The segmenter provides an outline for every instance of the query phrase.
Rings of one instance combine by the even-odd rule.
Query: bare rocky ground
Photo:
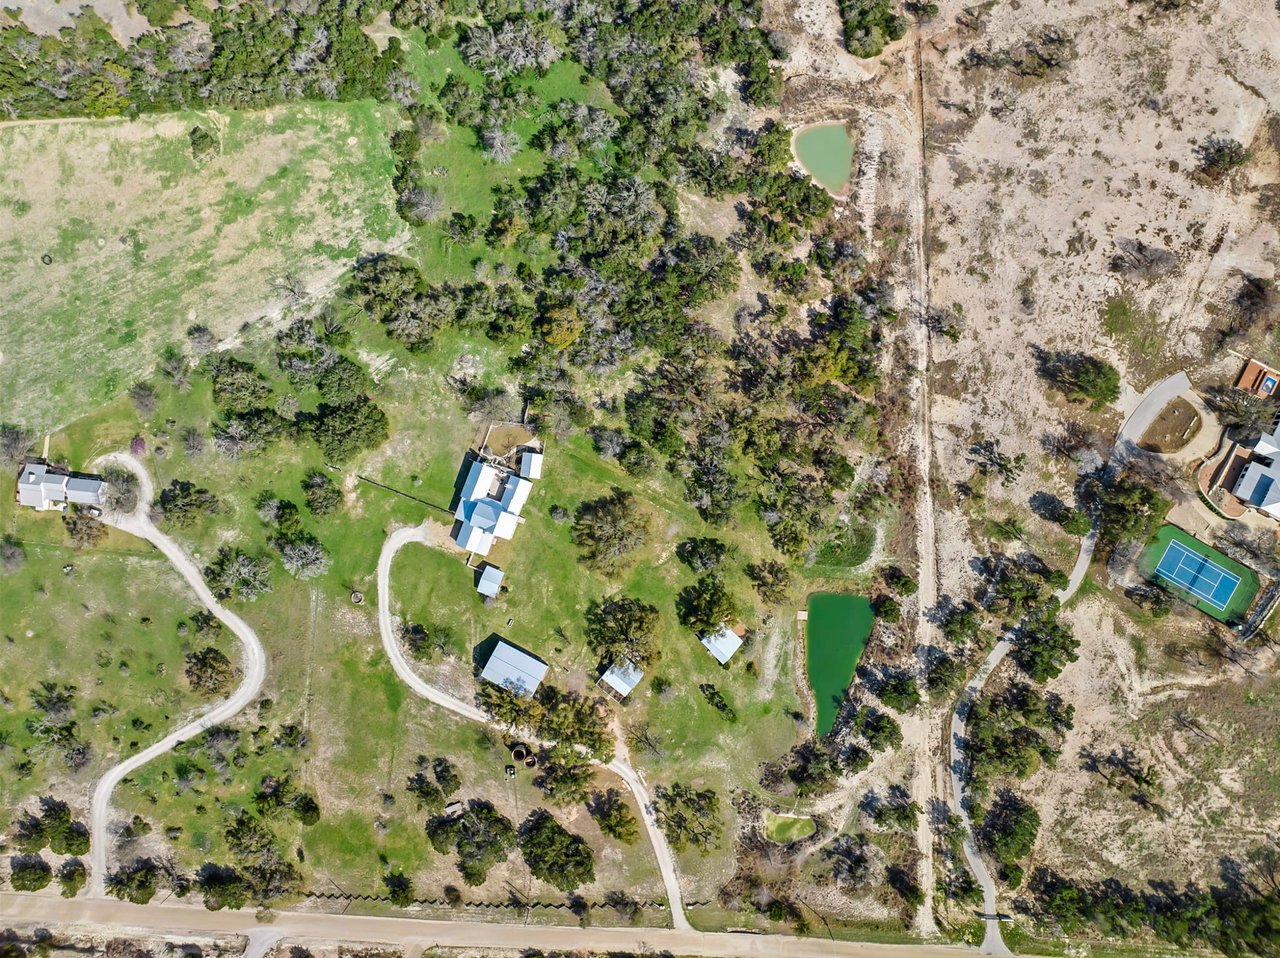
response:
[[[1219,3],[1158,15],[1145,5],[1023,3],[991,6],[977,29],[956,25],[950,6],[926,32],[930,159],[931,304],[960,314],[964,331],[959,344],[936,343],[935,356],[949,365],[934,387],[956,398],[934,406],[934,436],[941,473],[953,482],[972,473],[965,452],[976,436],[998,438],[1006,452],[1027,454],[1030,466],[1013,489],[993,491],[987,507],[1026,517],[1029,496],[1044,489],[1069,500],[1075,470],[1045,458],[1041,437],[1075,418],[1108,437],[1120,417],[1066,406],[1036,375],[1032,347],[1092,353],[1113,361],[1134,391],[1179,368],[1203,384],[1219,354],[1216,331],[1234,308],[1242,274],[1273,278],[1280,241],[1276,221],[1259,210],[1259,191],[1276,177],[1265,122],[1280,98],[1274,51],[1280,48],[1280,18],[1269,3]],[[1070,614],[1082,655],[1052,687],[1076,706],[1076,724],[1056,769],[1043,769],[1024,785],[1044,819],[1035,860],[1079,877],[1214,879],[1223,855],[1238,855],[1276,827],[1276,807],[1239,800],[1271,784],[1254,756],[1197,745],[1198,732],[1177,732],[1167,702],[1188,695],[1175,684],[1237,683],[1246,677],[1173,662],[1167,644],[1194,642],[1204,623],[1188,613],[1154,626],[1125,619],[1125,599],[1104,592],[1080,602]],[[1168,815],[1143,812],[1082,766],[1081,749],[1107,754],[1128,745],[1161,768]],[[1216,185],[1196,175],[1197,148],[1211,135],[1253,144],[1257,160]],[[941,537],[943,591],[963,595],[971,588],[968,559],[982,551],[958,522]],[[1021,77],[1007,66],[965,67],[975,49],[993,59],[1028,42],[1063,59],[1043,77]],[[1112,258],[1133,239],[1172,252],[1177,262],[1167,271],[1148,277],[1114,270]],[[1122,296],[1137,306],[1145,325],[1110,336],[1101,316],[1109,298]],[[1052,526],[1028,524],[1033,547],[1048,558],[1054,549]],[[1254,743],[1274,740],[1260,716],[1249,718]],[[1213,721],[1218,736],[1234,734]]]
[[[1274,279],[1280,262],[1280,220],[1275,212],[1280,166],[1272,120],[1280,103],[1280,17],[1270,0],[1227,0],[1164,13],[1145,3],[1016,1],[969,6],[945,1],[937,18],[921,26],[928,195],[921,197],[912,174],[912,34],[871,63],[842,55],[834,4],[805,0],[766,6],[791,53],[781,119],[790,125],[846,119],[857,144],[874,125],[882,140],[868,253],[908,302],[913,277],[903,236],[913,203],[927,203],[928,302],[959,320],[959,342],[933,337],[931,375],[939,594],[963,598],[977,583],[971,560],[990,551],[977,516],[953,492],[975,473],[966,453],[976,438],[998,439],[1004,451],[1029,458],[1023,478],[1008,489],[991,488],[982,513],[1015,515],[1026,522],[1027,540],[1004,548],[1034,551],[1062,569],[1070,566],[1078,544],[1028,510],[1031,495],[1045,490],[1070,502],[1077,469],[1047,456],[1042,439],[1077,420],[1102,452],[1139,392],[1167,373],[1184,368],[1198,386],[1231,378],[1239,361],[1222,347],[1219,334],[1235,316],[1243,275]],[[1050,687],[1076,706],[1076,723],[1058,763],[1019,785],[1044,820],[1032,861],[1080,878],[1215,880],[1224,857],[1238,856],[1280,827],[1275,777],[1264,751],[1280,725],[1266,651],[1245,669],[1185,652],[1203,640],[1204,618],[1181,610],[1153,627],[1117,593],[1090,586],[1067,614],[1081,643],[1080,658]],[[1037,376],[1034,347],[1101,355],[1120,369],[1126,385],[1118,408],[1095,412],[1067,403]],[[1142,809],[1085,766],[1084,755],[1126,750],[1156,767],[1163,784],[1163,813]],[[1251,146],[1251,162],[1216,183],[1197,173],[1199,147],[1212,135]],[[1130,311],[1127,322],[1105,322],[1107,304],[1121,299]],[[1275,347],[1269,341],[1252,345],[1265,356]]]

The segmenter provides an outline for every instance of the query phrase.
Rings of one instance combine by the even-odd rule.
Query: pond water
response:
[[[852,169],[853,147],[843,123],[834,123],[808,127],[796,133],[794,140],[796,158],[815,181],[832,193],[838,193],[847,185]]]
[[[816,729],[819,736],[826,735],[832,728],[845,693],[852,680],[856,666],[871,634],[874,618],[870,601],[864,597],[841,593],[815,593],[809,596],[806,635],[807,678],[816,700]]]

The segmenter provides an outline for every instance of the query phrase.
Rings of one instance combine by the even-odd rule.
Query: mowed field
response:
[[[37,797],[51,794],[81,810],[98,776],[113,763],[146,747],[212,699],[192,691],[184,676],[185,654],[195,648],[216,645],[234,662],[239,660],[234,641],[224,634],[199,636],[179,625],[201,606],[165,559],[141,541],[114,531],[95,549],[79,551],[70,546],[58,514],[16,510],[7,497],[0,505],[0,524],[22,540],[26,557],[21,567],[0,576],[0,830]],[[54,683],[70,695],[64,721],[74,723],[74,736],[90,748],[88,764],[72,772],[60,751],[27,722],[41,717],[33,705],[34,695],[44,682]]]
[[[165,345],[181,343],[188,326],[202,322],[221,337],[282,305],[281,277],[295,273],[312,292],[335,280],[361,252],[397,245],[403,226],[394,209],[387,131],[397,121],[394,111],[373,103],[305,104],[252,113],[190,113],[123,121],[0,124],[0,266],[7,279],[0,325],[0,402],[5,418],[39,430],[65,424],[119,393],[153,366]],[[197,164],[192,158],[189,133],[196,124],[218,132],[222,153]]]

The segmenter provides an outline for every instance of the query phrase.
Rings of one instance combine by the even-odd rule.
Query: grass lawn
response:
[[[812,576],[841,578],[849,576],[869,559],[875,547],[876,530],[873,524],[855,520],[842,534],[834,536],[820,546],[808,571]]]
[[[252,796],[264,775],[287,775],[318,797],[322,819],[309,829],[287,815],[273,817],[272,826],[286,848],[298,849],[308,889],[380,895],[382,873],[398,868],[414,879],[419,896],[438,898],[445,883],[463,887],[451,855],[440,855],[431,848],[422,825],[427,817],[404,787],[420,756],[448,756],[458,768],[464,786],[455,799],[486,798],[517,825],[533,808],[546,805],[529,772],[521,771],[515,780],[506,781],[502,767],[509,761],[500,738],[487,737],[480,728],[416,698],[398,681],[381,651],[373,609],[332,599],[300,583],[282,583],[274,592],[242,610],[269,648],[270,666],[262,700],[270,705],[249,708],[233,724],[248,734],[263,724],[273,732],[287,722],[305,727],[311,740],[301,752],[267,748],[221,779],[211,770],[195,788],[183,791],[176,784],[179,759],[175,754],[146,766],[117,792],[117,804],[128,812],[141,814],[158,827],[178,824],[184,830],[169,846],[188,867],[227,858],[222,829],[226,811],[252,806]],[[606,891],[623,887],[640,899],[661,897],[661,884],[647,846],[625,847],[603,836],[582,808],[557,813],[572,831],[585,835],[596,851],[598,884],[581,890],[588,899],[598,901]],[[464,889],[468,901],[505,901],[510,885],[536,900],[563,901],[562,893],[531,878],[517,852],[478,890]]]
[[[812,818],[778,814],[766,809],[764,813],[765,830],[767,835],[771,840],[780,844],[786,844],[812,835],[816,830],[816,825]]]
[[[281,305],[275,282],[291,271],[316,290],[368,249],[391,244],[403,230],[390,193],[392,159],[387,142],[388,125],[400,122],[394,110],[369,101],[345,104],[309,103],[250,113],[184,113],[134,119],[4,126],[0,131],[0,263],[7,277],[7,312],[23,322],[0,324],[0,357],[9,374],[0,378],[0,403],[6,419],[39,429],[65,424],[117,395],[152,367],[164,345],[181,342],[187,326],[203,322],[221,336]],[[191,156],[188,133],[197,123],[220,132],[222,153],[197,165]],[[39,370],[39,382],[19,370]]]
[[[315,393],[296,394],[275,366],[273,320],[239,321],[269,311],[253,298],[275,275],[260,264],[288,241],[220,261],[227,234],[258,237],[279,214],[294,235],[320,235],[331,220],[341,238],[316,254],[335,269],[370,247],[406,235],[430,279],[470,279],[478,263],[539,266],[550,253],[540,241],[497,251],[452,248],[439,225],[404,230],[389,202],[386,132],[397,120],[374,104],[223,117],[223,155],[198,172],[182,149],[195,115],[159,118],[147,143],[159,158],[121,154],[119,166],[147,170],[157,189],[191,192],[196,175],[220,191],[207,202],[167,196],[174,220],[195,237],[163,276],[150,276],[163,244],[145,231],[137,290],[111,295],[89,282],[66,283],[76,303],[45,306],[46,328],[55,331],[79,302],[107,300],[121,327],[86,327],[78,351],[116,350],[113,337],[130,335],[110,369],[75,370],[81,389],[63,411],[26,416],[31,423],[64,420],[97,406],[53,435],[51,454],[79,468],[141,435],[157,487],[187,479],[216,493],[220,511],[172,534],[202,563],[225,544],[273,557],[274,592],[238,610],[259,630],[270,657],[264,700],[237,718],[246,757],[223,772],[209,764],[193,777],[189,757],[173,756],[147,766],[118,791],[118,803],[154,823],[153,846],[170,827],[175,854],[190,866],[224,857],[223,813],[248,803],[264,775],[288,775],[319,798],[322,820],[309,829],[287,816],[272,826],[303,864],[309,887],[376,894],[384,868],[402,866],[425,892],[459,879],[451,861],[431,850],[404,784],[419,755],[447,755],[462,769],[463,797],[487,797],[517,823],[544,799],[524,772],[509,784],[501,772],[507,758],[481,731],[420,702],[396,681],[380,648],[373,604],[351,605],[353,589],[376,600],[375,568],[385,535],[396,526],[448,519],[435,509],[362,481],[362,476],[439,507],[449,507],[464,454],[485,424],[466,415],[450,378],[461,365],[483,385],[516,392],[509,351],[473,335],[444,330],[427,354],[410,355],[360,315],[354,318],[350,353],[376,374],[373,396],[389,417],[391,437],[384,446],[333,469],[312,443],[287,440],[254,457],[232,462],[211,449],[188,456],[179,437],[191,425],[206,433],[216,416],[208,380],[198,374],[187,393],[159,382],[157,410],[144,421],[120,392],[192,321],[214,323],[209,303],[236,302],[234,353],[253,362],[302,412],[315,407]],[[509,591],[493,606],[484,606],[459,555],[414,545],[402,551],[393,571],[394,612],[406,618],[449,627],[455,637],[449,661],[422,667],[464,697],[472,693],[471,651],[497,632],[547,659],[556,685],[589,691],[600,663],[585,641],[585,614],[590,603],[620,592],[649,601],[660,609],[662,658],[619,711],[619,724],[649,723],[659,752],[631,755],[652,786],[681,781],[719,791],[728,838],[707,855],[681,855],[691,897],[713,898],[734,865],[732,790],[757,788],[757,768],[788,749],[804,731],[794,673],[801,665],[789,607],[772,621],[742,571],[746,563],[775,556],[765,527],[748,504],[725,527],[709,527],[686,500],[680,478],[662,469],[639,480],[598,456],[587,439],[547,437],[547,462],[514,540],[494,550]],[[720,666],[677,619],[677,595],[698,578],[674,554],[681,539],[705,535],[722,537],[732,549],[724,578],[754,636],[726,669]],[[540,151],[526,148],[506,167],[480,157],[472,130],[448,127],[425,145],[421,165],[451,210],[488,216],[493,190],[544,168]],[[634,492],[650,519],[650,539],[620,576],[607,579],[581,566],[568,523],[551,518],[554,506],[570,511],[617,486]],[[326,470],[345,493],[341,511],[320,520],[303,510],[302,523],[333,557],[328,573],[302,584],[285,574],[255,504],[264,492],[302,503],[301,482],[311,470]],[[659,896],[661,887],[647,843],[627,848],[601,836],[580,806],[556,813],[596,848],[598,881],[587,896],[624,888],[638,897]],[[613,109],[605,88],[562,62],[529,84],[537,100],[514,127],[527,143],[562,97]],[[430,53],[412,30],[407,38],[412,66],[426,92],[453,75],[470,76],[452,46]],[[504,901],[515,886],[536,897],[564,900],[513,859],[471,897]],[[344,208],[306,191],[329,183],[340,159],[349,163]],[[290,722],[306,729],[310,743],[300,751],[271,747],[272,736]],[[122,327],[134,314],[173,316],[172,325]],[[719,692],[737,714],[729,721],[712,707],[703,684]],[[625,369],[592,387],[621,394]],[[236,179],[246,168],[259,170],[258,193]],[[70,133],[47,148],[71,150]],[[206,218],[215,239],[202,247]],[[161,295],[179,308],[157,308]]]
[[[195,597],[163,558],[138,540],[113,532],[98,549],[73,550],[57,513],[16,512],[8,497],[0,506],[0,523],[23,540],[27,560],[19,570],[0,577],[0,695],[5,706],[0,712],[0,826],[1,830],[30,798],[51,794],[82,809],[97,776],[114,762],[147,746],[210,699],[191,691],[183,674],[186,651],[213,643],[235,662],[238,648],[230,636],[179,635],[178,624],[199,608]],[[89,763],[76,773],[69,772],[64,761],[26,729],[27,720],[37,715],[30,692],[46,681],[75,687],[68,719],[76,723],[76,735],[92,749]]]
[[[1143,309],[1129,295],[1111,296],[1102,307],[1101,316],[1103,328],[1121,348],[1134,367],[1139,383],[1144,384],[1152,379],[1157,371],[1163,368],[1161,356],[1165,335],[1163,322],[1157,314]]]
[[[1209,546],[1175,526],[1167,524],[1159,529],[1140,557],[1139,568],[1147,578],[1173,595],[1192,605],[1211,617],[1226,623],[1236,622],[1244,618],[1259,590],[1258,576],[1254,571]],[[1171,542],[1176,541],[1197,554],[1215,563],[1240,580],[1225,607],[1220,609],[1156,572],[1157,567]]]
[[[266,710],[250,708],[237,723],[247,734],[263,724],[271,736],[285,722],[303,725],[312,743],[300,753],[269,749],[252,755],[224,781],[210,768],[196,789],[179,789],[175,756],[148,766],[118,792],[121,807],[149,818],[160,836],[168,826],[180,828],[174,850],[191,867],[223,855],[221,810],[250,801],[263,776],[288,774],[319,797],[322,821],[308,830],[287,816],[273,825],[284,842],[302,851],[309,888],[377,893],[384,864],[403,866],[423,890],[459,880],[453,862],[428,847],[419,814],[403,788],[417,755],[447,755],[463,769],[464,797],[487,797],[517,823],[544,800],[526,772],[511,786],[501,774],[506,759],[478,730],[418,701],[396,681],[381,651],[372,602],[355,608],[348,597],[355,588],[374,598],[376,560],[389,528],[446,518],[429,507],[359,481],[358,474],[447,508],[465,451],[484,427],[466,416],[446,378],[464,355],[484,383],[510,386],[504,354],[490,344],[447,332],[429,354],[411,357],[364,319],[356,319],[351,352],[380,372],[375,397],[391,419],[391,440],[331,475],[347,491],[342,511],[318,521],[303,510],[304,524],[325,544],[334,559],[328,573],[304,584],[275,566],[273,593],[238,610],[258,629],[270,655]],[[732,834],[731,788],[755,788],[758,764],[787,750],[797,739],[794,642],[790,629],[769,626],[741,567],[770,552],[760,520],[746,510],[727,528],[710,529],[684,497],[677,478],[663,471],[638,481],[600,458],[584,438],[548,439],[548,461],[514,540],[492,556],[507,572],[508,593],[494,606],[483,605],[461,556],[413,544],[398,556],[393,572],[394,612],[409,619],[448,626],[456,636],[452,662],[425,667],[436,679],[469,696],[472,649],[497,632],[547,658],[557,686],[589,690],[599,661],[586,644],[583,619],[588,604],[621,590],[657,605],[662,615],[662,659],[626,704],[617,707],[622,723],[648,721],[662,742],[662,756],[632,755],[652,786],[681,780],[720,792],[728,836]],[[209,449],[190,458],[176,438],[186,425],[205,428],[215,414],[208,381],[199,375],[185,394],[160,383],[157,412],[144,422],[126,398],[107,405],[53,436],[51,453],[80,466],[142,434],[148,465],[160,487],[175,478],[192,480],[218,494],[220,512],[173,534],[202,562],[224,543],[276,556],[254,502],[265,491],[302,503],[301,478],[326,464],[313,444],[286,441],[255,457],[233,462]],[[676,618],[676,595],[697,577],[675,558],[675,545],[688,535],[720,535],[735,549],[726,579],[756,637],[724,670]],[[582,568],[567,524],[551,518],[554,505],[570,510],[616,486],[634,491],[651,519],[651,537],[630,568],[614,581]],[[662,894],[648,845],[625,847],[601,836],[580,806],[563,813],[570,828],[587,836],[597,852],[598,885],[587,897],[622,887],[643,898]],[[733,868],[732,841],[704,857],[692,852],[681,857],[694,897],[711,897]],[[281,392],[290,393],[272,358],[272,329],[256,326],[243,330],[237,354],[253,360]],[[508,879],[520,887],[533,881],[515,858],[471,897],[486,900],[506,899]],[[714,685],[737,711],[736,722],[725,721],[699,690],[699,684]],[[559,893],[533,882],[530,893],[544,900],[563,900]],[[651,691],[658,675],[669,682],[663,695]],[[315,397],[299,395],[299,407],[307,409]]]

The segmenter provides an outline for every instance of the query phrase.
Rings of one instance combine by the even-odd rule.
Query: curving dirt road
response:
[[[109,841],[108,833],[111,795],[116,785],[133,771],[170,751],[173,747],[213,726],[231,719],[255,699],[266,678],[266,654],[255,632],[243,619],[221,606],[208,588],[198,567],[178,545],[150,522],[149,510],[154,494],[152,480],[144,465],[130,454],[121,452],[101,457],[98,464],[116,463],[128,469],[139,479],[138,505],[130,515],[105,514],[103,520],[121,530],[148,541],[164,555],[189,584],[202,604],[237,636],[243,647],[243,680],[232,695],[152,745],[109,769],[99,781],[92,795],[90,829],[91,836],[89,897],[104,897]]]
[[[962,800],[964,759],[960,746],[964,739],[968,710],[980,694],[987,679],[1005,658],[1012,647],[1011,637],[1006,633],[996,644],[962,692],[952,715],[950,734],[951,803],[953,812],[962,818],[965,831],[964,853],[970,867],[984,894],[985,936],[980,949],[983,954],[1011,955],[1003,940],[998,919],[997,889],[973,838],[971,820]],[[1191,386],[1185,372],[1178,372],[1152,385],[1142,396],[1119,430],[1105,469],[1110,476],[1121,468],[1150,424],[1167,404]],[[1064,605],[1083,583],[1095,551],[1098,533],[1096,525],[1083,540],[1067,586],[1054,595]]]
[[[383,646],[397,676],[417,694],[435,704],[469,720],[501,727],[479,708],[429,684],[418,675],[406,657],[395,631],[391,609],[390,577],[393,561],[397,553],[408,543],[433,544],[425,523],[419,526],[397,529],[387,536],[380,554],[377,570],[378,622]],[[670,907],[673,926],[676,930],[690,930],[684,907],[674,856],[653,814],[649,793],[642,777],[628,763],[616,758],[604,767],[618,775],[626,784],[635,797],[658,864]]]

